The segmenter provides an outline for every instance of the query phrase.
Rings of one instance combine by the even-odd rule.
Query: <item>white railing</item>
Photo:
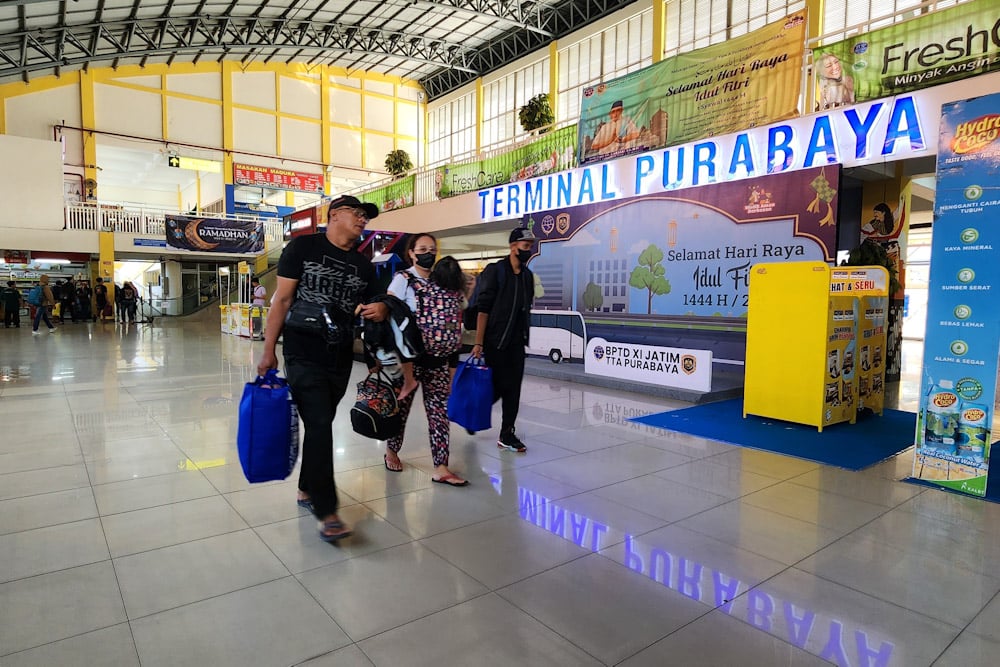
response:
[[[176,210],[132,204],[88,202],[67,205],[65,209],[65,228],[72,230],[95,231],[108,231],[162,239],[166,238],[165,231],[165,215],[182,215]],[[284,239],[283,220],[244,214],[227,215],[202,211],[198,216],[206,218],[262,221],[266,240],[272,244],[281,244]]]

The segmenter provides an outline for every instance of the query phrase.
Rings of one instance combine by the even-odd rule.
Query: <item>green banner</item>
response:
[[[390,183],[373,189],[364,193],[361,197],[364,201],[376,204],[382,212],[408,207],[414,205],[415,175],[411,175],[393,181]]]
[[[577,167],[575,158],[577,126],[573,125],[540,135],[538,139],[513,149],[505,154],[461,164],[449,164],[438,168],[436,179],[437,196],[443,198],[476,191],[493,186],[522,180]]]
[[[750,128],[797,116],[806,30],[806,13],[804,9],[745,35],[674,57],[622,77],[585,88],[582,95],[579,129],[579,157],[582,165]]]
[[[995,1],[982,0],[963,4],[814,49],[814,69],[816,81],[816,110],[822,110],[887,97],[969,77],[1000,69],[1000,12]]]

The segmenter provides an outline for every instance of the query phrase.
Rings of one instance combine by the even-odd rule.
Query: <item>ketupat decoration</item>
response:
[[[827,206],[826,215],[818,221],[820,226],[829,225],[834,223],[834,217],[831,202],[835,198],[837,191],[831,187],[825,175],[825,166],[819,174],[810,184],[810,185],[817,195],[807,207],[807,211],[811,213],[818,213],[820,209],[820,201],[825,202]]]

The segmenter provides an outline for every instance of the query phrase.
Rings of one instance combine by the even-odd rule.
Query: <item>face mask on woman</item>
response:
[[[417,266],[424,269],[429,269],[433,267],[436,255],[436,253],[420,253],[415,255]]]

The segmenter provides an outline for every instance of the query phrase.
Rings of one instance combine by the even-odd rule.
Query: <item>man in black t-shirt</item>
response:
[[[333,477],[333,450],[332,425],[338,404],[346,392],[353,364],[353,318],[359,304],[362,317],[378,321],[385,319],[388,310],[383,303],[369,304],[370,299],[385,290],[378,288],[374,267],[368,259],[356,251],[355,246],[369,220],[379,214],[377,206],[346,195],[331,201],[326,233],[293,238],[279,259],[277,284],[265,328],[264,352],[256,369],[260,375],[277,366],[276,343],[284,328],[286,315],[295,302],[304,301],[323,305],[345,332],[338,344],[329,344],[324,337],[288,329],[284,331],[283,346],[285,372],[305,429],[298,489],[298,504],[311,510],[320,522],[320,536],[325,541],[332,542],[350,535],[352,531],[339,520],[337,495]]]

